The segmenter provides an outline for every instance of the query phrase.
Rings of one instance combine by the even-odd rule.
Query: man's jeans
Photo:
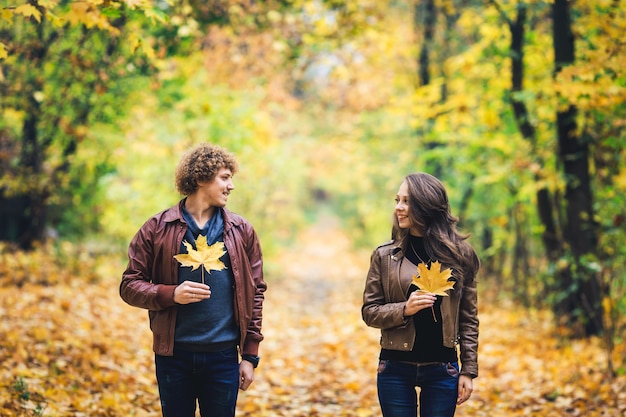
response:
[[[239,386],[239,367],[237,350],[233,348],[225,351],[215,352],[195,352],[183,351],[175,349],[172,357],[155,355],[156,375],[158,384],[163,417],[195,417],[197,399],[202,417],[225,417],[234,416]]]
[[[455,412],[458,389],[459,368],[457,362],[451,363],[440,363],[417,366],[413,364],[390,360],[381,360],[379,364],[377,382],[379,400],[383,416],[388,417],[416,417],[418,406],[415,386],[421,388],[419,401],[420,415],[424,417],[453,417]]]

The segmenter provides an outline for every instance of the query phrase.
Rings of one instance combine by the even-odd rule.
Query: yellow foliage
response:
[[[145,6],[149,3],[145,0],[124,0],[124,2],[130,9],[134,9],[146,7]]]
[[[87,249],[78,247],[69,242],[65,242],[57,246],[50,243],[38,246],[32,252],[24,252],[11,245],[0,243],[0,286],[21,287],[27,285],[54,285],[68,281],[68,274],[80,276],[82,282],[89,283],[99,279],[98,274],[102,257],[92,255]]]
[[[626,168],[622,168],[617,176],[614,178],[615,184],[617,187],[623,190],[626,190]]]
[[[64,17],[73,25],[83,24],[88,28],[96,28],[108,30],[110,32],[115,35],[119,34],[119,29],[113,27],[105,16],[100,13],[98,9],[94,7],[90,2],[72,2],[69,10]]]
[[[6,23],[11,24],[12,22],[13,13],[11,9],[5,8],[4,8],[0,10],[0,19],[4,20]]]
[[[41,22],[41,13],[37,8],[30,4],[23,4],[19,6],[18,6],[14,9],[14,13],[23,15],[25,17],[34,17],[37,22]]]

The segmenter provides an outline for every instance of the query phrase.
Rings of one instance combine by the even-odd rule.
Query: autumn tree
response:
[[[6,5],[1,9],[3,24],[0,30],[0,91],[0,105],[4,116],[0,124],[0,215],[4,219],[0,228],[0,240],[15,242],[25,249],[44,237],[46,230],[73,216],[80,216],[76,203],[89,198],[95,188],[94,180],[106,169],[107,155],[101,155],[97,162],[81,166],[77,159],[79,148],[87,141],[93,140],[89,127],[95,122],[112,122],[119,113],[120,104],[130,86],[124,82],[147,68],[144,54],[131,55],[141,41],[130,22],[134,12],[121,1],[103,2],[91,1],[50,1],[30,0]],[[87,216],[73,222],[88,222],[91,217]]]
[[[511,88],[510,101],[518,128],[523,137],[531,143],[537,166],[542,168],[535,171],[535,179],[538,183],[536,197],[537,210],[543,227],[542,237],[548,260],[554,267],[554,280],[550,288],[554,295],[553,307],[555,314],[567,324],[574,326],[578,334],[593,335],[602,332],[602,293],[596,271],[586,265],[586,259],[597,256],[598,230],[593,204],[592,180],[589,141],[581,135],[577,126],[578,114],[576,103],[566,100],[559,104],[556,116],[556,144],[557,166],[564,180],[564,192],[550,190],[543,176],[546,163],[536,150],[537,142],[537,133],[524,98],[524,47],[526,32],[528,5],[524,2],[517,3],[515,19],[509,18],[499,3],[493,0],[489,3],[496,7],[510,29]],[[566,0],[557,0],[551,6],[554,59],[554,73],[557,78],[562,69],[575,63],[575,37],[572,30],[572,21],[570,5]]]
[[[590,158],[589,144],[586,138],[581,136],[577,126],[578,109],[574,103],[567,103],[558,109],[556,117],[558,156],[565,180],[564,208],[565,214],[563,229],[564,251],[571,255],[565,272],[555,284],[557,291],[564,295],[555,303],[556,315],[569,317],[570,322],[582,322],[586,335],[596,335],[602,331],[602,295],[599,285],[597,272],[586,266],[584,260],[585,256],[595,255],[598,241],[598,232],[593,205],[594,198],[591,187]],[[572,29],[572,14],[569,2],[565,0],[555,0],[552,6],[553,26],[553,40],[556,76],[565,67],[575,62],[575,39]]]

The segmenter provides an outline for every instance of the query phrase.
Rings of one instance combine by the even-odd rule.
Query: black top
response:
[[[416,331],[416,336],[414,346],[411,351],[402,351],[387,349],[381,349],[380,359],[387,360],[394,360],[423,363],[428,362],[453,362],[457,361],[457,354],[455,348],[448,348],[443,345],[443,338],[442,321],[440,307],[442,300],[442,296],[437,296],[437,299],[432,309],[425,309],[420,311],[413,316],[413,321]],[[403,262],[409,261],[417,266],[419,263],[423,262],[430,266],[430,264],[433,260],[428,255],[424,243],[424,238],[410,235],[409,240],[409,244],[405,252]],[[407,298],[411,292],[419,289],[412,283],[407,294]],[[436,322],[433,317],[433,310],[435,311]]]

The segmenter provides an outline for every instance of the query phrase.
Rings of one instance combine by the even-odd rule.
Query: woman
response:
[[[247,390],[254,378],[254,369],[257,365],[259,344],[263,338],[261,331],[262,307],[266,285],[263,279],[262,254],[257,236],[250,222],[224,208],[234,187],[232,178],[238,167],[233,156],[222,148],[209,144],[201,144],[186,154],[176,168],[176,187],[185,197],[176,205],[148,219],[131,241],[128,252],[129,261],[120,286],[120,295],[128,304],[148,310],[153,338],[156,372],[163,417],[194,417],[197,400],[202,416],[234,416],[238,389]],[[243,359],[239,363],[238,352]]]
[[[397,192],[391,242],[381,245],[373,252],[363,297],[362,317],[367,325],[381,329],[381,349],[379,360],[377,383],[380,406],[384,417],[416,417],[418,408],[416,387],[420,387],[419,408],[421,417],[452,417],[457,406],[470,398],[473,387],[473,380],[478,374],[477,358],[478,338],[477,298],[475,277],[479,268],[479,262],[476,252],[456,229],[457,218],[451,216],[446,189],[439,180],[427,173],[413,173],[404,179]],[[420,283],[418,265],[422,263],[434,270],[439,267],[440,262],[442,272],[450,268],[454,287],[443,296],[420,290],[415,282]],[[460,348],[461,369],[458,363],[456,346]]]

